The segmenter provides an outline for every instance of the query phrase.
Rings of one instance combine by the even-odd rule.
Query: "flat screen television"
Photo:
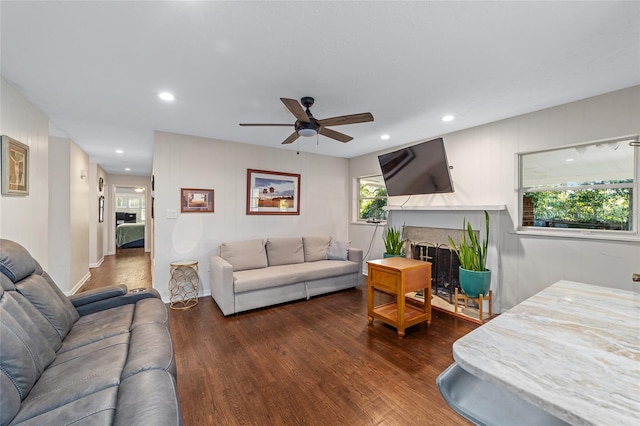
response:
[[[438,138],[378,156],[379,161],[388,196],[445,193],[454,192],[454,187],[452,182],[443,139]]]

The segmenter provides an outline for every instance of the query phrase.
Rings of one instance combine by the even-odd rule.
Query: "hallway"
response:
[[[99,267],[90,269],[91,274],[91,278],[82,286],[78,292],[82,292],[93,289],[112,285],[125,284],[129,290],[137,288],[151,288],[151,270],[150,253],[145,253],[144,248],[131,248],[129,249],[118,249],[115,255],[105,256],[103,262]]]

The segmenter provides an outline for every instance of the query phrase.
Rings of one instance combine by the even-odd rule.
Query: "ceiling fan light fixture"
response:
[[[309,137],[315,136],[317,133],[315,129],[309,128],[302,128],[298,130],[298,133],[300,136]]]

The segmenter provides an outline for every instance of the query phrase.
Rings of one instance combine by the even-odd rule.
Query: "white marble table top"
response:
[[[466,371],[484,380],[502,386],[523,399],[572,424],[597,425],[640,425],[640,294],[633,292],[566,281],[559,281],[455,342],[453,346],[454,359]]]

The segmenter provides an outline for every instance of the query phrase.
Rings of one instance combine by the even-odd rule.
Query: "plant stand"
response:
[[[488,302],[488,318],[492,317],[492,290],[489,290],[487,296],[480,294],[478,298],[472,298],[462,293],[458,293],[458,289],[456,287],[454,295],[454,313],[457,314],[459,306],[457,301],[462,300],[464,303],[464,307],[467,308],[469,300],[475,301],[478,305],[479,317],[480,323],[484,322],[483,313],[483,303],[486,299]]]

